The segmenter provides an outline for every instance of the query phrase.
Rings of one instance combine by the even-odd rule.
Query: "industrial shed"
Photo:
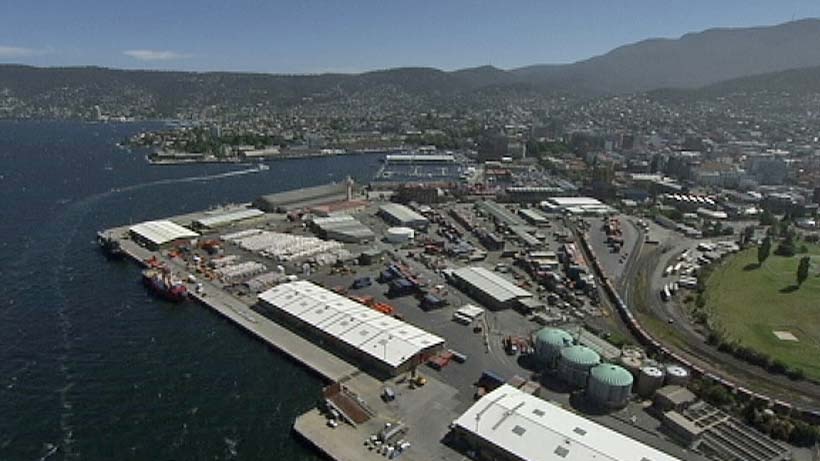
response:
[[[426,218],[408,207],[397,203],[387,203],[379,207],[379,215],[386,221],[392,224],[419,229],[424,229],[428,226],[429,222]]]
[[[335,202],[345,201],[350,199],[350,188],[353,186],[343,182],[341,183],[334,183],[318,186],[265,195],[256,199],[253,203],[253,206],[267,212],[287,212],[298,209],[312,207]]]
[[[252,208],[245,208],[222,213],[210,214],[203,218],[198,219],[193,222],[193,227],[196,229],[215,229],[226,226],[249,219],[256,218],[264,215],[264,212],[258,209]]]
[[[326,239],[330,239],[350,243],[361,243],[375,240],[375,233],[369,228],[353,217],[348,215],[335,216],[319,218],[314,218],[311,223],[314,230],[317,234]]]
[[[478,459],[521,461],[586,461],[591,460],[614,461],[673,461],[678,459],[553,404],[508,385],[504,384],[480,399],[454,422],[454,435],[478,453]]]
[[[475,203],[475,208],[479,211],[491,217],[497,223],[512,227],[513,226],[521,226],[525,224],[523,220],[503,205],[496,202],[487,200],[488,201],[480,201]]]
[[[529,224],[536,226],[541,227],[549,225],[549,220],[542,214],[537,210],[528,208],[524,208],[519,210],[519,215],[525,219]]]
[[[508,280],[482,267],[467,267],[452,271],[451,281],[462,290],[486,306],[495,309],[516,308],[520,300],[533,297],[532,293],[517,286]]]
[[[274,315],[334,353],[339,353],[356,361],[360,367],[384,376],[394,376],[422,363],[427,356],[440,350],[444,344],[443,339],[402,321],[396,319],[307,281],[298,281],[279,285],[260,294],[259,299],[262,304],[272,309]]]
[[[615,211],[613,208],[594,198],[590,197],[553,197],[541,202],[540,206],[544,210],[550,212],[564,212],[576,215],[602,215],[609,214]]]
[[[133,240],[153,250],[184,240],[188,240],[199,236],[199,234],[189,229],[167,220],[162,220],[158,221],[146,221],[133,226],[128,230]]]

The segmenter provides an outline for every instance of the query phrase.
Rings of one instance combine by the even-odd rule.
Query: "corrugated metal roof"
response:
[[[379,208],[381,212],[389,215],[401,223],[406,223],[427,222],[427,218],[414,211],[408,207],[397,203],[387,203],[380,206]]]
[[[517,226],[524,225],[524,222],[515,214],[504,206],[494,201],[478,201],[475,206],[494,217],[497,220],[501,221],[510,226]]]
[[[504,384],[480,399],[455,421],[456,426],[512,454],[517,458],[535,461],[587,461],[591,460],[612,461],[674,461],[678,459],[551,403],[524,392],[509,385]]]
[[[161,245],[178,239],[195,238],[199,236],[199,234],[191,230],[170,221],[163,220],[157,221],[147,221],[133,226],[128,230],[157,245]]]
[[[258,198],[253,205],[266,209],[281,207],[288,208],[295,205],[304,206],[316,205],[345,197],[347,193],[347,186],[344,182],[340,182],[305,188],[265,195]]]
[[[214,227],[231,223],[264,215],[264,212],[258,209],[251,208],[225,213],[208,216],[195,221],[196,224],[205,227]]]
[[[606,206],[602,202],[594,198],[590,197],[552,197],[547,200],[556,205],[564,207],[569,207]]]
[[[313,224],[318,227],[321,231],[327,233],[328,238],[336,238],[338,237],[347,239],[351,238],[356,239],[371,239],[375,237],[375,233],[369,228],[353,217],[348,215],[337,216],[324,218],[317,218],[313,219]]]
[[[482,267],[465,267],[452,272],[455,276],[499,302],[503,303],[516,298],[531,297],[531,293],[517,286],[508,280]]]
[[[547,218],[543,214],[538,211],[534,209],[527,208],[519,210],[519,214],[528,218],[535,221],[547,221]]]
[[[298,281],[279,285],[260,294],[259,299],[272,307],[285,312],[392,367],[397,367],[418,353],[432,346],[444,343],[443,339],[409,324],[376,311],[307,281]]]

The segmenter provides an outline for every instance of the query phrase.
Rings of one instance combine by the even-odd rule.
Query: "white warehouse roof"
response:
[[[508,385],[504,384],[480,399],[454,422],[457,427],[482,439],[521,459],[532,461],[674,461],[678,459],[546,401]]]
[[[158,221],[147,221],[132,226],[129,231],[156,245],[162,245],[179,239],[196,238],[199,234],[189,229],[167,220],[162,220]]]
[[[259,299],[271,306],[284,312],[324,332],[394,368],[399,366],[417,354],[431,347],[445,343],[443,339],[402,321],[381,313],[317,285],[307,281],[297,281],[279,285],[260,294]]]
[[[481,267],[464,267],[453,272],[455,276],[499,302],[503,303],[518,298],[532,297],[531,293],[517,286],[508,280],[485,268]]]
[[[255,208],[248,208],[229,212],[212,215],[196,220],[195,223],[200,226],[210,228],[228,224],[264,215],[264,212]]]
[[[581,207],[594,206],[605,206],[602,202],[594,198],[590,197],[552,197],[546,200],[557,206],[562,207],[575,207],[579,206]]]

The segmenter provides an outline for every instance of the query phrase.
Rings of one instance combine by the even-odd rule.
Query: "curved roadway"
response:
[[[642,315],[651,315],[665,322],[673,320],[683,344],[674,344],[643,324],[643,328],[656,339],[704,369],[755,392],[790,403],[799,408],[820,409],[820,386],[810,381],[793,381],[782,375],[771,374],[764,369],[740,360],[729,354],[723,353],[708,344],[676,302],[662,303],[657,294],[661,272],[669,259],[696,245],[696,241],[685,239],[675,233],[670,234],[658,245],[648,245],[644,243],[643,232],[639,232],[641,236],[636,247],[625,264],[624,274],[616,285],[626,304]],[[636,305],[643,296],[646,305]],[[638,293],[644,286],[647,292]],[[664,247],[669,249],[662,253]]]

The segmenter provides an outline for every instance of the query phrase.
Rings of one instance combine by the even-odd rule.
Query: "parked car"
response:
[[[372,279],[369,277],[362,277],[355,280],[354,281],[352,285],[353,290],[354,289],[358,289],[368,287],[372,285]]]

